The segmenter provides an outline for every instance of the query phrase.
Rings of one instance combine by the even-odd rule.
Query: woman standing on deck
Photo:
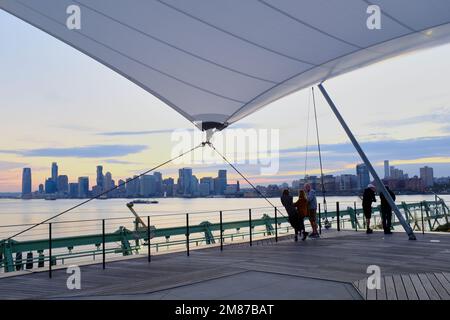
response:
[[[304,233],[302,235],[302,240],[304,241],[307,237],[308,236],[308,232],[306,232],[304,224],[304,218],[308,216],[308,202],[305,191],[303,190],[299,190],[299,197],[297,201],[293,204],[296,206],[299,216],[300,222],[300,227],[303,229],[299,231]]]
[[[281,198],[281,202],[284,207],[285,208],[288,215],[288,219],[295,232],[295,241],[298,241],[298,234],[302,227],[301,226],[300,218],[296,209],[293,202],[293,198],[289,193],[289,189],[284,189]]]
[[[362,204],[364,215],[366,219],[366,223],[367,227],[366,233],[369,234],[373,232],[373,231],[370,227],[370,223],[372,212],[372,203],[377,201],[376,200],[375,193],[376,189],[374,185],[370,184],[369,184],[367,188],[364,191],[362,199]]]

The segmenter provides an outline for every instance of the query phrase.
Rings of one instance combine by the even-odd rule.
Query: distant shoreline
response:
[[[225,199],[251,199],[260,198],[260,196],[250,196],[246,197],[238,196],[233,196],[228,196],[204,197],[181,197],[183,196],[169,197],[156,196],[148,197],[142,197],[138,196],[134,197],[116,197],[101,199],[99,200],[124,199],[128,200],[139,199],[151,199],[155,198],[160,199],[208,199],[216,198]],[[7,193],[5,194],[0,194],[0,199],[27,200],[45,200],[45,197],[38,197],[34,198],[22,199],[21,194],[19,193]],[[326,196],[329,197],[356,197],[361,196],[361,193],[327,193]],[[422,193],[408,192],[395,193],[400,196],[407,195],[422,195],[427,196],[434,195],[434,193],[426,192]],[[89,197],[81,198],[70,198],[61,197],[53,200],[83,200],[90,199]],[[450,192],[441,192],[443,193],[438,193],[438,195],[449,195]],[[280,196],[272,195],[268,195],[267,198],[277,198]],[[318,191],[316,194],[317,197],[321,197],[324,195]]]

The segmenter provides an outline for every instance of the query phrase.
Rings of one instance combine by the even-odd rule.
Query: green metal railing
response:
[[[64,221],[45,224],[41,227],[49,230],[48,237],[28,240],[20,240],[12,239],[0,241],[0,268],[5,272],[9,272],[26,269],[41,268],[47,265],[51,274],[52,266],[71,260],[91,257],[95,260],[100,256],[105,268],[105,256],[118,255],[126,256],[139,253],[146,249],[149,256],[153,253],[173,248],[189,252],[190,246],[211,245],[220,244],[221,251],[225,243],[248,240],[251,246],[253,238],[274,238],[277,242],[279,234],[289,234],[291,230],[287,218],[276,214],[276,210],[269,214],[274,208],[257,208],[264,213],[257,220],[252,215],[252,209],[248,209],[248,216],[241,212],[238,220],[223,221],[223,212],[202,212],[202,216],[195,213],[185,214],[186,220],[178,226],[157,227],[159,221],[157,216],[143,217],[142,221],[152,221],[152,225],[148,224],[144,226],[140,225],[133,219],[133,228],[127,228],[121,225],[113,232],[105,232],[105,223],[111,224],[117,219]],[[400,209],[414,230],[424,231],[426,225],[429,231],[433,231],[444,222],[448,223],[449,209],[443,199],[436,201],[424,201],[417,203],[401,203]],[[365,227],[362,208],[357,208],[355,203],[342,210],[338,201],[335,211],[319,212],[320,228],[328,221],[328,226],[346,230],[351,229],[356,231]],[[102,222],[102,231],[97,233],[57,237],[52,234],[52,226],[73,223],[89,222]],[[375,228],[381,228],[381,223],[379,217],[379,207],[374,207]],[[194,223],[189,219],[207,218],[220,220],[214,223],[204,220],[199,223]],[[399,225],[398,221],[393,216],[393,225]],[[172,215],[168,218],[174,220],[176,215]]]

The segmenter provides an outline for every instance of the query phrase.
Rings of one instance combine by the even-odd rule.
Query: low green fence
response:
[[[252,217],[252,209],[248,209],[248,216],[243,218],[244,212],[240,212],[240,219],[230,221],[227,214],[223,217],[222,212],[207,213],[200,216],[194,213],[178,215],[177,226],[170,226],[171,221],[176,221],[174,214],[167,218],[166,226],[159,220],[152,216],[142,217],[142,221],[153,222],[146,225],[140,225],[134,218],[129,228],[122,225],[112,232],[108,232],[105,228],[105,224],[114,226],[113,219],[71,221],[80,224],[78,232],[83,232],[82,226],[89,221],[102,222],[102,229],[94,233],[60,237],[52,235],[52,226],[69,222],[61,222],[49,223],[41,226],[43,230],[48,232],[46,237],[28,240],[9,239],[0,241],[0,268],[5,272],[48,266],[50,270],[55,265],[59,263],[65,264],[67,260],[80,259],[88,257],[102,259],[104,265],[106,256],[117,255],[125,256],[140,253],[145,253],[149,255],[173,248],[186,251],[189,255],[189,249],[203,245],[220,245],[221,250],[225,244],[238,241],[247,241],[251,243],[253,239],[271,237],[277,240],[279,234],[288,234],[291,230],[285,214],[278,213],[272,208],[260,208],[253,216],[265,212],[256,219]],[[448,223],[449,209],[443,200],[437,201],[425,201],[417,203],[402,203],[400,207],[405,218],[415,230],[424,231],[427,226],[429,231],[434,230],[444,222]],[[362,209],[347,205],[345,209],[340,208],[341,203],[335,203],[332,211],[322,212],[323,208],[319,208],[320,228],[352,229],[356,230],[364,228],[364,221]],[[381,221],[376,222],[379,211],[379,206],[374,209],[375,228],[381,228]],[[206,217],[216,222],[210,222],[206,220],[196,223],[196,219],[202,219]],[[393,225],[398,225],[394,215]],[[164,227],[159,227],[155,220]]]

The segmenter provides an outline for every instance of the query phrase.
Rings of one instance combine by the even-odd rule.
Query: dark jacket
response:
[[[392,209],[389,204],[387,200],[383,194],[384,193],[380,193],[381,211],[386,212],[390,212]],[[394,201],[396,200],[396,197],[393,191],[388,188],[387,189],[388,191]]]
[[[364,191],[363,195],[362,206],[368,208],[366,207],[371,207],[372,203],[372,202],[376,202],[375,193],[371,188],[366,188]]]
[[[281,202],[285,208],[289,216],[289,217],[294,216],[298,216],[298,214],[293,202],[293,197],[290,195],[282,195],[281,198]]]

